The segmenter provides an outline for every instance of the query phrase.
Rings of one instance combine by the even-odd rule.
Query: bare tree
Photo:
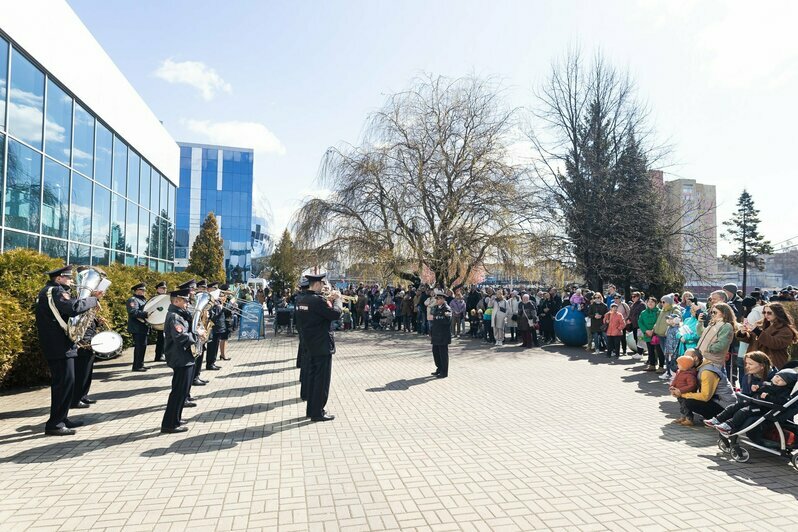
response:
[[[487,257],[500,253],[507,257],[534,242],[531,220],[533,211],[525,168],[511,164],[508,154],[516,111],[503,108],[498,90],[492,82],[475,78],[450,79],[429,76],[417,79],[409,90],[390,96],[384,108],[369,118],[364,139],[358,146],[328,149],[321,165],[320,184],[331,191],[330,197],[309,199],[295,216],[294,227],[298,245],[321,250],[333,250],[348,262],[380,262],[402,278],[415,280],[426,265],[434,274],[437,285],[452,286],[463,282]]]

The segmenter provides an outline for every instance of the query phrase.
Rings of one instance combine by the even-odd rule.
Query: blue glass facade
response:
[[[175,186],[120,136],[8,38],[0,32],[0,160],[1,250],[27,247],[79,264],[107,265],[112,262],[142,265],[160,271],[172,271],[174,267],[174,216]]]
[[[220,225],[221,235],[224,242],[225,264],[228,280],[247,280],[251,267],[251,238],[253,171],[253,151],[248,149],[180,143],[180,183],[177,189],[175,264],[178,271],[187,267],[191,247],[207,214],[213,211]]]

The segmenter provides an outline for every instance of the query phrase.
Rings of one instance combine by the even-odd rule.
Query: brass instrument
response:
[[[213,304],[211,295],[205,291],[197,293],[193,310],[192,323],[192,330],[197,336],[197,343],[195,347],[195,357],[199,356],[203,347],[209,339],[209,334],[212,323],[210,319],[210,311]],[[203,338],[199,333],[200,329],[204,329],[205,333]]]
[[[77,295],[78,299],[84,299],[90,296],[100,285],[106,277],[105,272],[98,268],[88,267],[83,267],[79,269],[76,278],[76,287],[78,291]],[[67,325],[69,338],[76,342],[82,341],[88,327],[96,319],[100,304],[79,315],[68,319]]]

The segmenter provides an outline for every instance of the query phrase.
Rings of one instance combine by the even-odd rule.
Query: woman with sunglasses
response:
[[[788,352],[789,346],[798,342],[798,331],[795,327],[792,317],[787,313],[781,303],[768,303],[762,310],[763,318],[754,324],[747,322],[737,334],[738,339],[749,344],[748,352],[761,351],[767,355],[775,368],[782,369],[789,359]]]
[[[711,315],[708,326],[704,326],[703,322],[699,319],[697,332],[701,335],[697,345],[697,349],[706,362],[710,362],[720,368],[724,368],[731,343],[732,343],[736,329],[735,316],[730,306],[725,303],[715,303],[710,310]]]

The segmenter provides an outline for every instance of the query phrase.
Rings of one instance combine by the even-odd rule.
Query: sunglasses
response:
[[[764,311],[763,314],[766,315],[772,315],[775,314],[771,311]]]

